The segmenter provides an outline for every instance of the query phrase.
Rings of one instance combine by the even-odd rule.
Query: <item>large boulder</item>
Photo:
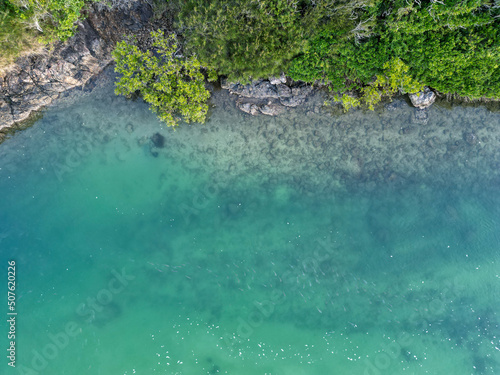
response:
[[[274,85],[282,84],[286,84],[287,80],[285,73],[281,73],[280,77],[269,77],[269,82]]]
[[[268,115],[275,116],[285,112],[286,107],[296,107],[304,103],[313,90],[311,86],[298,82],[287,84],[288,80],[283,73],[279,78],[271,77],[267,80],[257,80],[245,85],[238,83],[231,83],[224,79],[221,82],[221,88],[229,90],[230,93],[238,96],[237,108],[245,112],[254,115],[261,113]]]
[[[436,98],[436,94],[432,91],[431,91],[429,87],[425,87],[424,89],[425,90],[418,93],[413,94],[409,94],[410,99],[412,103],[416,108],[423,109],[427,108],[433,104]]]

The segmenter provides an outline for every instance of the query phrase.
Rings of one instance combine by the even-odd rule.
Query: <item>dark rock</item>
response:
[[[230,90],[232,94],[236,94],[242,97],[252,98],[259,99],[274,98],[278,98],[278,94],[275,86],[271,85],[269,81],[258,80],[247,85],[236,85],[234,89]]]
[[[395,181],[398,177],[396,173],[392,171],[387,171],[385,175],[385,179],[388,181]]]
[[[438,139],[437,137],[432,137],[434,138],[428,139],[426,143],[428,147],[433,148],[437,145]]]
[[[287,98],[291,96],[292,96],[292,92],[291,88],[284,84],[279,84],[275,86],[277,91],[278,97],[281,98]]]
[[[130,1],[125,4],[120,3],[110,8],[100,2],[90,6],[87,19],[78,23],[77,32],[65,43],[59,42],[55,43],[50,50],[35,55],[31,55],[19,58],[11,68],[0,75],[0,129],[11,126],[28,118],[30,114],[49,104],[64,92],[84,85],[112,61],[111,53],[117,41],[121,40],[132,33],[140,40],[142,38],[140,30],[150,27],[148,22],[152,15],[151,7],[147,3],[140,1]]]
[[[128,123],[126,126],[126,129],[128,133],[132,133],[134,131],[134,127],[132,123]]]
[[[400,129],[399,134],[401,135],[405,135],[413,133],[415,130],[415,128],[410,126],[403,128]]]
[[[305,99],[305,97],[297,96],[291,96],[293,97],[281,98],[280,99],[281,104],[287,107],[296,107],[304,103]]]
[[[153,142],[154,147],[161,148],[163,148],[165,145],[165,137],[159,133],[155,133],[151,138],[152,144]]]
[[[224,80],[221,83],[222,88],[228,89],[233,94],[237,95],[241,98],[247,98],[251,100],[240,100],[237,104],[238,108],[243,111],[250,114],[255,115],[258,109],[265,114],[274,116],[285,112],[282,106],[289,107],[294,107],[303,104],[308,95],[312,93],[313,89],[311,86],[296,83],[291,86],[285,84],[287,78],[283,76],[279,79],[272,79],[272,82],[268,80],[258,80],[246,85],[242,85],[238,83],[230,83]],[[276,99],[279,99],[281,106],[275,103]],[[270,99],[273,105],[268,104]]]
[[[235,91],[236,91],[239,85],[238,83],[234,83],[228,82],[226,78],[222,78],[221,81],[221,87],[222,89],[226,89],[233,93]]]

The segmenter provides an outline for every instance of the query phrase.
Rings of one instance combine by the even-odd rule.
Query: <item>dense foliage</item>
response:
[[[330,84],[334,90],[359,89],[368,86],[373,88],[378,75],[384,74],[387,62],[400,60],[407,68],[404,74],[415,81],[445,93],[453,93],[474,98],[485,97],[500,98],[500,6],[493,0],[422,0],[418,1],[396,0],[196,0],[179,1],[180,10],[178,26],[186,38],[186,51],[197,55],[203,65],[214,67],[219,73],[235,79],[261,78],[284,71],[295,79],[310,82],[321,80]]]
[[[251,77],[255,78],[281,73],[291,59],[301,51],[305,41],[304,29],[300,25],[302,21],[298,1],[290,0],[246,0],[238,1],[216,0],[209,1],[199,0],[189,0],[182,3],[178,26],[188,41],[186,48],[188,53],[196,54],[205,65],[215,67],[220,74],[226,75],[233,80],[246,80]]]
[[[424,89],[424,85],[411,78],[408,74],[409,67],[398,58],[393,58],[392,60],[384,64],[384,73],[376,76],[375,81],[366,86],[361,89],[361,95],[360,99],[344,94],[341,96],[335,94],[334,99],[342,103],[346,111],[351,108],[359,106],[363,102],[367,105],[369,109],[374,110],[374,106],[380,102],[384,96],[389,97],[397,93],[416,93]]]
[[[86,1],[82,0],[0,0],[0,41],[2,46],[0,54],[0,66],[4,66],[24,52],[28,52],[39,47],[57,40],[65,40],[73,34],[76,28],[75,22],[82,17],[81,13]]]
[[[151,33],[153,50],[143,52],[135,44],[124,41],[118,43],[113,55],[116,62],[115,71],[121,75],[116,84],[116,93],[129,97],[136,93],[140,93],[145,101],[151,104],[151,108],[168,126],[177,127],[181,116],[187,122],[204,122],[208,109],[206,102],[209,97],[209,93],[204,86],[205,77],[200,70],[201,66],[198,60],[194,57],[186,58],[179,55],[178,45],[174,34],[165,39],[161,31]]]
[[[384,64],[395,58],[401,59],[409,68],[407,74],[419,82],[445,93],[455,93],[473,98],[485,97],[500,98],[500,9],[491,1],[471,0],[467,1],[449,0],[441,2],[432,1],[408,2],[404,0],[372,2],[356,13],[358,24],[353,30],[333,30],[326,27],[310,39],[307,48],[293,60],[289,72],[293,78],[311,81],[322,79],[332,83],[334,89],[343,90],[347,81],[349,88],[359,88],[368,84],[383,71]],[[360,29],[364,34],[357,34]]]

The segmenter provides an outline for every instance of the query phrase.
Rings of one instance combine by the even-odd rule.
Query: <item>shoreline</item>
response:
[[[98,3],[92,5],[86,19],[79,23],[77,33],[65,43],[58,42],[52,47],[52,51],[20,58],[7,72],[0,75],[0,144],[9,134],[29,127],[40,118],[45,110],[66,96],[73,90],[92,90],[92,80],[99,80],[99,75],[113,63],[111,53],[116,42],[132,35],[137,38],[140,46],[147,47],[150,31],[158,27],[171,28],[172,20],[165,18],[157,19],[153,9],[148,3],[137,0],[123,4],[119,3],[109,8],[105,5]],[[279,117],[287,108],[301,106],[308,95],[316,95],[323,90],[323,85],[295,82],[284,76],[280,78],[254,81],[254,85],[240,85],[236,83],[225,83],[223,78],[219,78],[221,87],[238,96],[238,109],[253,115],[261,114]],[[437,93],[436,101],[441,107],[450,108],[457,105],[467,107],[483,106],[494,112],[500,111],[500,100],[471,100],[454,95]],[[424,125],[428,119],[428,113],[424,108],[419,114],[419,120]],[[385,108],[394,98],[387,98],[375,109]],[[268,85],[259,92],[255,89],[255,82]],[[281,86],[287,92],[283,98]],[[405,100],[409,102],[408,95],[404,94]],[[269,94],[269,87],[275,90]],[[265,96],[266,90],[270,96]]]
[[[474,186],[478,191],[487,186],[496,186],[500,180],[498,140],[500,136],[498,125],[498,113],[492,113],[483,106],[469,107],[458,106],[452,110],[436,105],[429,109],[429,121],[423,126],[415,114],[419,112],[400,96],[376,111],[356,110],[338,114],[322,105],[324,98],[320,93],[309,98],[303,106],[289,109],[280,116],[251,115],[238,110],[236,97],[223,90],[213,87],[207,124],[184,124],[175,130],[162,125],[142,100],[131,101],[112,94],[115,74],[110,66],[99,78],[93,91],[75,91],[48,110],[37,126],[25,131],[0,150],[5,166],[23,165],[25,157],[36,159],[40,169],[52,173],[57,180],[69,178],[76,165],[84,162],[90,149],[96,150],[120,161],[129,160],[130,150],[147,154],[160,162],[167,159],[178,161],[183,169],[201,168],[210,172],[209,183],[239,186],[246,175],[256,179],[264,186],[272,186],[278,183],[293,186],[302,194],[309,194],[314,191],[335,192],[374,189],[383,185],[391,189],[398,189],[417,184],[444,186]],[[21,155],[16,152],[10,155],[8,151],[25,144],[26,137],[36,140]],[[38,145],[45,150],[42,154],[37,153]],[[76,150],[82,150],[82,155],[74,155]]]

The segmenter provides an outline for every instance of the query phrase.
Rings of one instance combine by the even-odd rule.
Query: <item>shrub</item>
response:
[[[134,44],[123,41],[118,43],[113,55],[116,62],[115,71],[122,75],[116,83],[116,93],[129,97],[138,91],[145,101],[150,103],[152,109],[164,123],[173,127],[177,126],[181,117],[187,122],[204,122],[208,109],[206,102],[210,95],[204,84],[204,76],[200,70],[202,64],[195,58],[186,58],[178,55],[178,44],[174,35],[163,37],[162,31],[152,32],[154,51],[143,52]],[[215,78],[212,73],[210,78]]]
[[[380,102],[384,96],[392,96],[398,92],[403,93],[415,93],[423,90],[424,86],[412,78],[409,74],[410,67],[398,58],[394,58],[384,64],[384,74],[377,75],[375,81],[366,86],[361,89],[362,94],[360,99],[354,98],[345,94],[341,97],[335,96],[333,100],[342,102],[345,111],[358,106],[363,102],[367,105],[370,110],[374,110],[374,106]]]
[[[384,72],[384,63],[399,59],[407,64],[413,80],[445,93],[454,93],[472,98],[500,98],[500,7],[494,6],[494,2],[486,0],[452,0],[441,2],[426,0],[411,2],[404,0],[382,1],[378,0],[366,1],[359,0],[362,10],[352,7],[356,27],[349,31],[347,22],[341,27],[332,23],[312,34],[304,51],[292,60],[288,72],[292,78],[308,81],[325,80],[336,90],[362,89],[366,97],[376,100],[378,94],[370,83]],[[331,5],[333,18],[339,16],[333,3],[324,0]]]
[[[231,80],[247,81],[251,77],[255,79],[279,74],[287,67],[288,63],[301,49],[305,42],[301,20],[299,1],[293,0],[242,0],[238,1],[216,0],[189,0],[183,3],[181,8],[178,25],[186,38],[186,52],[192,54],[196,54],[204,65],[216,68],[219,74],[226,75]]]

